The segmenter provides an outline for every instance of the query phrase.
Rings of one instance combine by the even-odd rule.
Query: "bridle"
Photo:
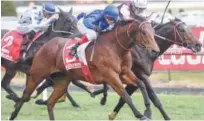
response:
[[[128,35],[128,40],[131,40],[127,43],[129,44],[130,42],[131,44],[136,35],[135,36],[131,38],[130,35],[129,30],[133,25],[135,22],[140,22],[138,20],[134,20],[128,27],[127,32],[126,30],[127,37]],[[123,49],[128,51],[131,49],[129,48],[123,47],[125,46],[121,44],[118,37],[118,24],[116,27],[116,32],[115,33],[116,39],[121,48],[123,48]],[[145,23],[150,23],[147,21],[143,21],[145,22],[141,22],[138,28],[140,29]]]
[[[173,29],[174,29],[174,40],[166,38],[166,37],[161,36],[157,34],[155,34],[155,36],[163,40],[169,41],[170,42],[174,44],[182,45],[183,46],[185,42],[184,39],[183,40],[177,28],[179,25],[183,23],[184,22],[180,22],[176,24]],[[181,41],[182,42],[177,42],[176,39],[177,41],[177,34],[178,36]]]

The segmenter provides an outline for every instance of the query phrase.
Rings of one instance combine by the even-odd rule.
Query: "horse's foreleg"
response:
[[[13,79],[16,74],[16,71],[10,71],[9,73],[7,70],[2,80],[1,85],[2,88],[5,89],[6,92],[10,94],[6,96],[7,98],[14,101],[15,102],[19,101],[19,99],[20,99],[17,95],[12,89],[10,86],[10,83],[12,79]]]
[[[72,97],[69,93],[67,89],[66,93],[67,97],[71,103],[72,105],[73,106],[77,108],[78,109],[80,109],[81,108]]]
[[[59,98],[61,98],[66,91],[67,88],[69,83],[71,82],[66,80],[59,80],[55,82],[54,85],[54,90],[51,95],[47,102],[47,107],[50,119],[51,120],[55,120],[53,110],[54,107]]]
[[[142,119],[140,120],[147,119],[147,118],[140,113],[135,107],[133,104],[132,100],[124,88],[122,83],[118,75],[113,73],[112,75],[110,72],[111,76],[112,77],[106,78],[108,79],[107,82],[115,91],[116,92],[122,97],[120,98],[124,98],[123,99],[129,106],[133,112],[135,116],[136,117]]]
[[[146,110],[145,109],[144,115],[151,119],[152,114],[150,106],[150,100],[147,92],[146,87],[142,81],[138,79],[137,78],[137,82],[138,86],[140,89],[143,96],[144,102],[145,102]]]
[[[163,116],[165,120],[170,120],[170,118],[167,114],[163,108],[163,107],[159,99],[156,94],[156,93],[153,89],[150,83],[149,84],[149,80],[147,76],[143,76],[142,79],[146,86],[146,88],[148,92],[148,94],[151,100],[155,106],[159,109]]]
[[[112,113],[110,113],[109,118],[110,120],[114,120],[121,108],[124,106],[125,102],[122,98],[120,98],[118,103],[114,109]],[[133,85],[127,85],[125,88],[125,89],[130,96],[139,88]]]
[[[46,78],[45,82],[41,83],[43,84],[38,87],[37,88],[35,92],[36,93],[34,93],[30,96],[33,98],[35,98],[42,93],[45,89],[54,85],[55,84],[51,81],[53,80],[47,79]]]

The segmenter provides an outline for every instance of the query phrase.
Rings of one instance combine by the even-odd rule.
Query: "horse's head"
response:
[[[202,44],[201,43],[193,34],[190,29],[191,28],[188,28],[186,24],[179,19],[175,18],[176,19],[172,20],[169,22],[163,25],[165,28],[166,26],[165,33],[166,31],[168,35],[166,36],[170,37],[167,39],[172,39],[168,41],[170,41],[174,44],[175,44],[186,47],[186,48],[190,49],[194,52],[198,52],[201,51]]]
[[[65,12],[60,9],[59,19],[55,22],[53,27],[52,28],[52,32],[54,28],[54,31],[58,31],[59,34],[59,31],[62,36],[66,34],[73,33],[77,30],[77,25],[76,27],[77,22],[76,18],[72,15],[72,7],[71,10],[69,12]]]
[[[139,46],[147,49],[150,50],[156,54],[160,53],[158,52],[160,51],[158,46],[155,41],[154,36],[154,30],[149,22],[148,22],[143,18],[138,16],[138,19],[127,21],[122,21],[122,23],[127,23],[125,24],[127,25],[122,28],[126,28],[127,32],[128,38],[133,38],[137,41],[134,42]]]

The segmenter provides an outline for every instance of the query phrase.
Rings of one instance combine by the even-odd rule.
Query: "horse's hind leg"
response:
[[[38,84],[42,82],[45,77],[49,76],[50,72],[49,67],[43,63],[37,63],[38,61],[35,63],[33,63],[32,68],[31,68],[29,76],[27,75],[28,80],[26,82],[26,87],[23,93],[23,95],[19,102],[17,102],[15,106],[15,110],[13,111],[11,115],[10,120],[13,120],[18,114],[21,108],[25,101],[26,102],[30,100],[30,97],[33,92],[38,85]]]
[[[53,110],[54,106],[60,97],[62,97],[64,93],[65,93],[69,83],[71,82],[66,80],[59,80],[55,82],[54,86],[54,90],[51,95],[47,102],[47,107],[50,119],[51,120],[55,120]]]
[[[89,93],[92,94],[91,90],[88,88],[89,87],[79,81],[73,81],[72,83],[78,87],[84,90]],[[91,95],[91,96],[92,96],[93,95]]]
[[[46,81],[42,83],[42,86],[41,84],[38,88],[37,86],[36,93],[37,94],[33,95],[33,98],[35,98],[42,93],[45,89],[54,85],[55,84],[51,81],[53,80],[47,79],[46,80]]]
[[[81,108],[72,97],[69,92],[67,88],[66,94],[67,98],[68,98],[72,105],[73,106],[77,108],[78,109],[80,109]]]
[[[108,89],[109,89],[107,84],[103,84],[104,88],[102,89],[104,89],[103,94],[103,96],[100,103],[102,104],[100,105],[105,105],[107,100],[108,92],[107,94]]]
[[[26,85],[26,89],[24,90],[22,98],[21,97],[20,101],[18,101],[15,105],[15,109],[12,113],[10,119],[10,120],[14,120],[18,114],[21,108],[24,103],[25,102],[29,101],[30,97],[30,96],[37,86],[38,82],[37,84],[35,78],[32,78],[32,76],[27,77],[29,78]]]
[[[43,92],[44,90],[45,89],[54,85],[53,81],[49,79],[46,79],[46,81],[36,89],[36,93],[31,95],[33,96],[31,97],[35,98]],[[36,104],[41,105],[46,105],[47,104],[47,100],[39,99],[35,101]]]
[[[6,92],[10,94],[6,96],[7,98],[14,101],[15,102],[19,101],[20,98],[19,98],[15,92],[11,89],[10,84],[11,80],[13,79],[16,74],[16,71],[11,71],[7,70],[2,80],[1,85],[2,88],[5,89]]]

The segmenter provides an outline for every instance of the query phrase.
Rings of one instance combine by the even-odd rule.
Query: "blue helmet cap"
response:
[[[104,16],[107,16],[112,18],[116,21],[120,20],[119,19],[119,12],[117,7],[113,5],[108,5],[104,10]]]
[[[54,14],[56,12],[55,7],[56,6],[52,3],[45,3],[43,6],[43,10],[48,13],[50,14]]]

